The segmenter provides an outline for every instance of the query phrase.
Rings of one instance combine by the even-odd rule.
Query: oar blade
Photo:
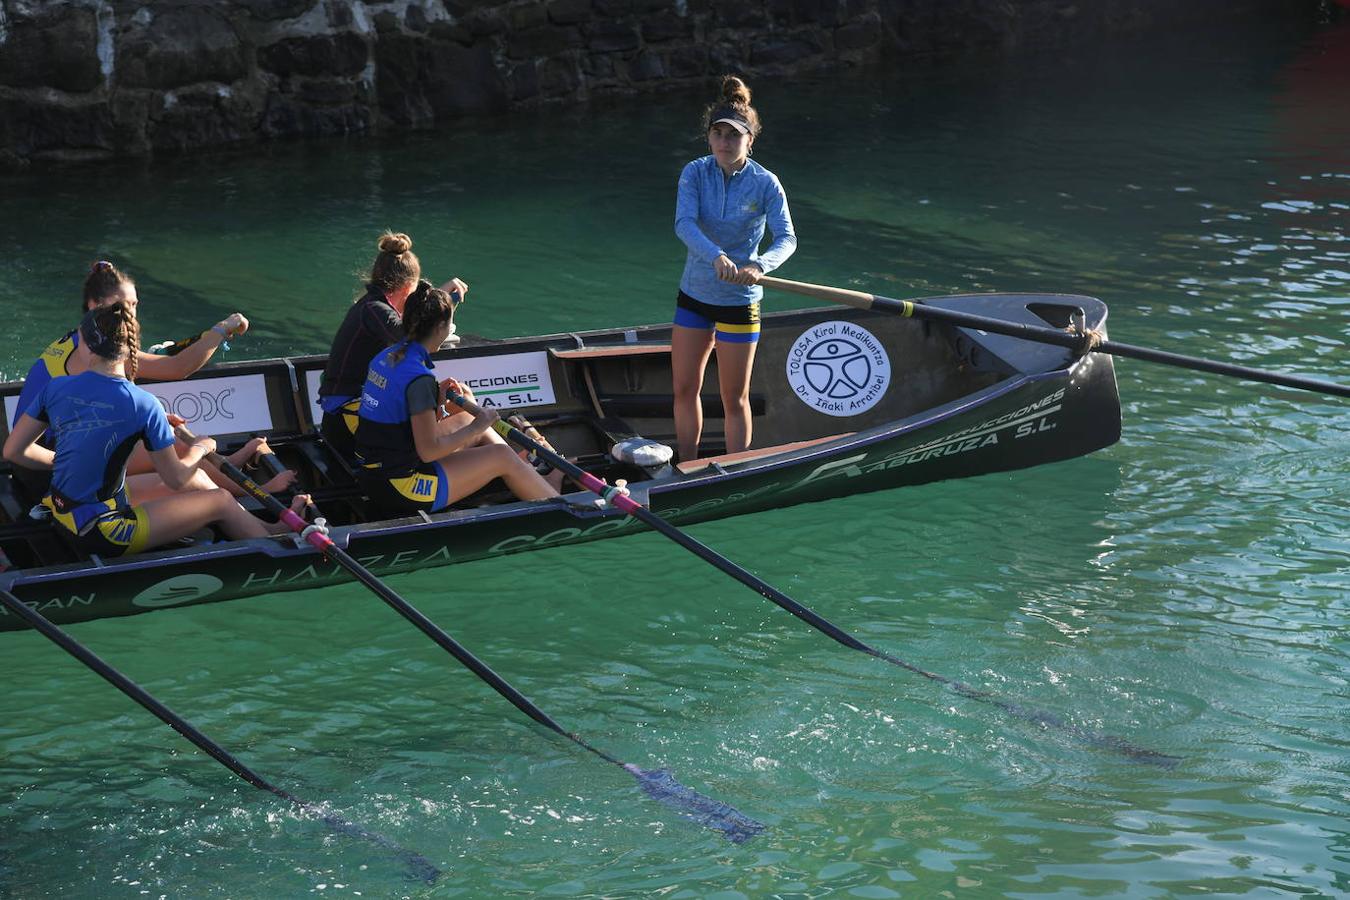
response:
[[[669,769],[644,770],[634,765],[624,765],[626,769],[637,778],[639,784],[649,796],[675,810],[683,817],[698,824],[719,832],[732,843],[741,844],[764,832],[768,826],[747,816],[731,806],[701,793],[677,781]]]
[[[308,811],[334,830],[368,841],[388,850],[404,865],[410,879],[429,884],[435,883],[442,872],[428,859],[420,854],[402,847],[387,837],[369,830],[355,823],[322,809],[305,804]]]

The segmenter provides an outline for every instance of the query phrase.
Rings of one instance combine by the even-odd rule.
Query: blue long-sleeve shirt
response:
[[[752,159],[728,179],[711,155],[689,162],[680,173],[674,231],[689,249],[679,289],[702,303],[720,306],[747,305],[763,296],[761,286],[745,286],[719,280],[714,273],[713,261],[724,252],[738,267],[754,261],[767,274],[782,264],[796,249],[796,238],[783,189],[777,177]],[[774,238],[762,254],[758,249],[767,229]]]

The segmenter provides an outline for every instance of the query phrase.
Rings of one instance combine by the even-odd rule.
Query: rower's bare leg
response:
[[[265,523],[241,507],[232,495],[220,489],[205,489],[165,496],[142,504],[150,526],[148,546],[155,547],[192,534],[202,528],[212,524],[218,525],[227,537],[232,540],[261,537],[289,531],[283,523]],[[300,494],[293,499],[291,508],[298,514],[310,500],[308,495]]]
[[[517,414],[507,418],[508,423],[529,438],[533,440],[547,450],[558,453],[547,439],[525,416]],[[560,492],[565,475],[562,471],[556,468],[551,468],[543,477],[552,487]],[[518,453],[523,459],[530,463],[530,455],[532,451],[522,448]]]
[[[673,413],[679,459],[685,461],[697,458],[703,422],[703,417],[700,393],[708,359],[714,345],[713,329],[697,329],[674,325],[672,329],[672,345],[671,356],[674,403]]]
[[[439,461],[450,480],[450,502],[455,502],[476,491],[495,478],[500,477],[518,498],[524,500],[537,500],[558,496],[558,492],[526,462],[522,460],[505,445],[494,445],[464,448]]]
[[[515,448],[498,433],[491,428],[480,434],[470,446],[481,446],[500,445],[510,447],[522,461],[528,462],[529,450]],[[555,492],[560,493],[565,476],[562,471],[555,469],[544,476],[545,481],[553,488]],[[455,429],[463,428],[473,422],[473,417],[467,413],[461,412],[450,417]]]
[[[163,496],[142,504],[150,526],[148,544],[153,547],[187,536],[212,523],[218,523],[225,534],[231,539],[262,537],[269,534],[264,523],[245,511],[227,491],[216,489],[203,489]]]
[[[271,454],[272,450],[263,437],[254,437],[237,451],[225,458],[234,466],[241,469],[262,454]],[[236,497],[246,495],[246,491],[214,466],[207,465],[203,468],[216,486],[224,488]],[[298,477],[295,471],[287,469],[261,485],[265,492],[274,493],[288,489],[294,484]]]
[[[178,492],[168,487],[151,468],[134,473],[129,462],[127,482],[128,497],[134,506]],[[245,496],[246,491],[209,463],[203,463],[193,474],[191,479],[180,491],[223,489],[235,497]],[[237,467],[241,467],[253,458],[261,447],[263,452],[268,452],[264,438],[255,438],[238,451],[226,458]],[[291,470],[287,470],[261,485],[266,492],[273,493],[287,489],[297,480],[297,474]],[[139,453],[149,463],[149,457],[142,444],[138,444],[132,455],[133,461]],[[174,448],[181,458],[187,451],[187,445],[177,441]]]
[[[469,446],[484,446],[494,444],[505,445],[506,441],[494,430],[489,428],[478,436]],[[447,419],[452,425],[454,430],[459,430],[473,422],[473,416],[467,412],[462,411],[451,414]]]
[[[125,481],[129,502],[133,505],[142,505],[154,500],[185,492],[209,491],[217,488],[202,467],[194,472],[186,485],[180,490],[175,490],[164,483],[158,474],[148,473],[128,476]]]
[[[724,430],[727,453],[739,453],[749,448],[752,438],[752,420],[749,396],[751,373],[757,343],[745,343],[717,341],[716,346],[720,392],[724,410]]]

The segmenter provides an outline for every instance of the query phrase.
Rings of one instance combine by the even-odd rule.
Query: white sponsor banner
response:
[[[5,433],[8,433],[9,427],[14,420],[18,402],[18,395],[6,396],[4,400],[5,417],[4,428]]]
[[[202,435],[217,435],[269,431],[273,425],[266,396],[265,377],[258,375],[220,377],[186,381],[140,384],[142,388],[155,396],[165,410],[183,417],[192,431]],[[17,397],[5,397],[6,423],[12,421],[17,407]]]
[[[266,380],[262,374],[209,378],[185,381],[143,384],[139,385],[156,397],[164,409],[185,419],[190,430],[200,435],[219,435],[270,431],[273,425],[266,393]]]
[[[476,402],[485,408],[513,409],[554,404],[556,400],[548,365],[548,353],[541,351],[493,356],[436,360],[434,372],[438,381],[452,376],[473,390]],[[313,419],[316,425],[322,420],[322,410],[318,403],[318,387],[322,378],[322,370],[306,371],[304,381]]]
[[[787,353],[786,374],[795,395],[812,409],[836,417],[854,416],[870,409],[884,396],[891,379],[889,358],[880,341],[866,329],[846,321],[830,321],[813,326],[799,336]]]

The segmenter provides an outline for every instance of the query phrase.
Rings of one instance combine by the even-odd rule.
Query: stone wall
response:
[[[615,92],[634,92],[706,81],[727,70],[758,77],[899,59],[937,61],[956,55],[1005,53],[1119,32],[1243,17],[1292,4],[1278,0],[741,0],[367,0],[0,0],[0,161],[74,160],[180,151],[299,135],[331,135],[390,127],[428,127],[451,119]]]

